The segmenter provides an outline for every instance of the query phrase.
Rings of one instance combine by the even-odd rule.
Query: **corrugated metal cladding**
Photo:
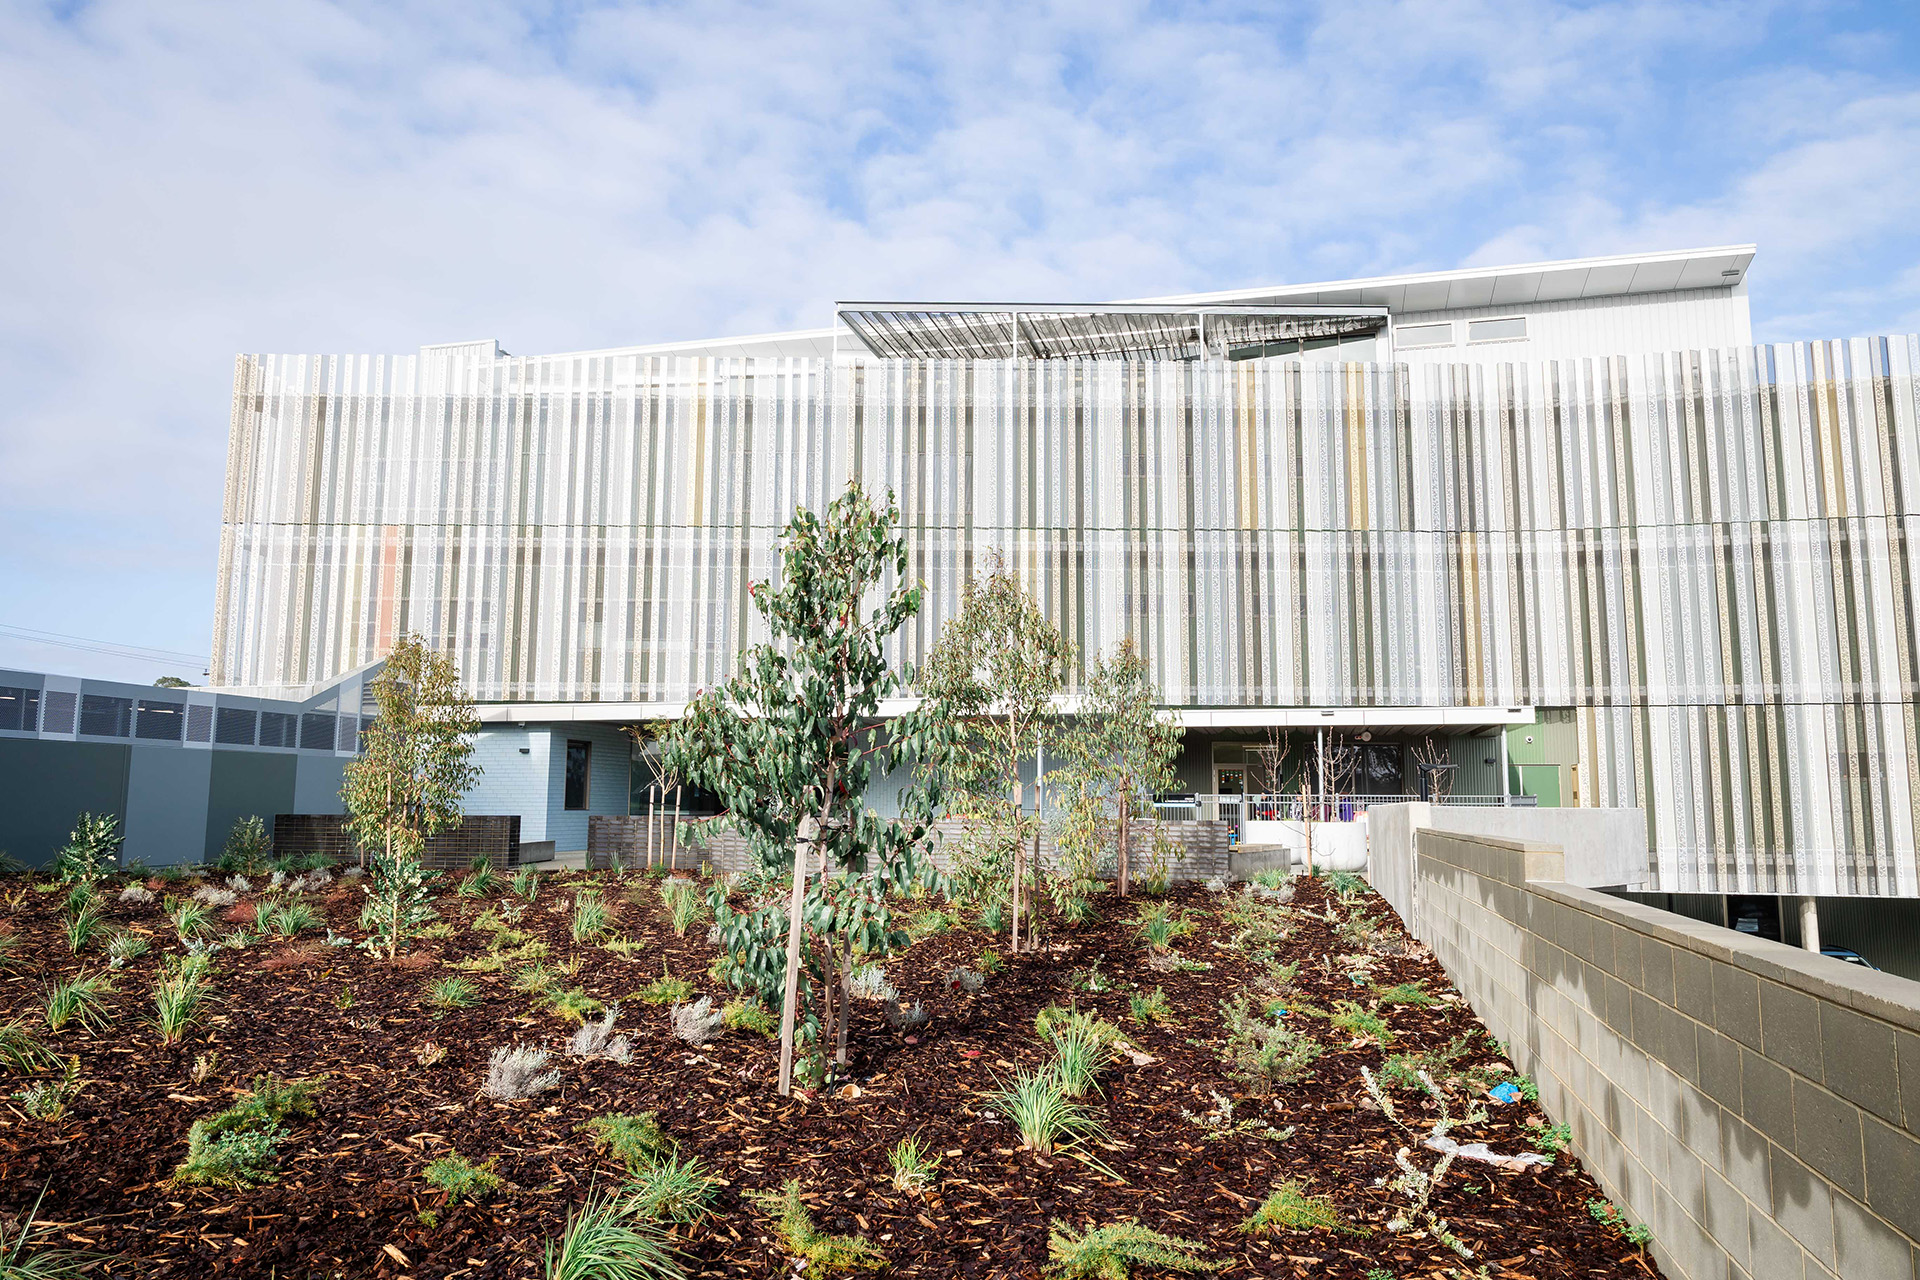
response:
[[[1604,352],[1630,355],[1740,346],[1752,342],[1748,300],[1744,290],[1720,288],[1616,296],[1397,314],[1394,323],[1402,329],[1450,320],[1453,341],[1450,347],[1418,347],[1400,352],[1402,359],[1415,365],[1460,360],[1526,362]],[[1469,345],[1470,322],[1515,316],[1527,318],[1527,338],[1482,345]]]
[[[429,393],[417,358],[243,357],[238,365],[216,627],[214,683],[317,682],[378,655],[403,627],[448,647],[481,699],[679,701],[722,678],[758,632],[746,586],[773,569],[772,537],[797,504],[826,504],[852,475],[897,494],[929,603],[896,657],[922,656],[988,549],[1002,548],[1083,654],[1133,636],[1170,703],[1194,705],[1522,705],[1576,709],[1582,804],[1645,807],[1662,889],[1913,895],[1920,753],[1917,586],[1909,549],[1920,517],[1919,337],[1906,337],[1524,365],[1389,367],[1246,363],[752,361],[595,357],[472,360]]]

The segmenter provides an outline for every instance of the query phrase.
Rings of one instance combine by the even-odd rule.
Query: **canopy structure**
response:
[[[1386,307],[1255,304],[1209,306],[1138,304],[962,304],[843,302],[836,305],[836,330],[844,329],[873,356],[904,359],[1111,358],[1198,359],[1204,357],[1239,359],[1309,350],[1373,336],[1391,328]]]

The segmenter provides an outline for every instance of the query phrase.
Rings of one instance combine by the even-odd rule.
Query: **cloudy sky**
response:
[[[512,352],[575,349],[822,324],[834,296],[1117,297],[1751,240],[1761,247],[1749,279],[1759,340],[1920,330],[1920,24],[1913,3],[1389,3],[1141,4],[1118,0],[813,5],[380,3],[0,2],[0,641],[0,664],[144,680],[170,670],[197,678],[209,638],[233,357],[238,352],[408,352],[427,342],[496,337]],[[23,641],[22,628],[180,653],[154,661]]]

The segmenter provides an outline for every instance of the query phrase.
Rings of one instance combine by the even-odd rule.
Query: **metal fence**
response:
[[[1322,800],[1314,796],[1282,795],[1200,795],[1155,802],[1154,808],[1165,822],[1216,820],[1237,823],[1248,821],[1301,821],[1303,814],[1315,821],[1352,821],[1374,805],[1420,802],[1422,797],[1412,794],[1355,794],[1341,794]],[[1453,794],[1425,801],[1437,805],[1501,807],[1511,804],[1511,798],[1492,794]]]

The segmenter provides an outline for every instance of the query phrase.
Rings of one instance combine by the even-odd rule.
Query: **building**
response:
[[[772,570],[771,539],[796,505],[827,503],[852,476],[898,497],[928,604],[898,645],[902,662],[924,655],[983,555],[1002,550],[1083,654],[1132,636],[1191,729],[1183,773],[1196,794],[1246,789],[1249,754],[1279,727],[1340,735],[1373,785],[1412,790],[1411,743],[1439,743],[1456,793],[1645,810],[1653,886],[1670,891],[1912,896],[1916,883],[1915,589],[1907,556],[1919,466],[1912,336],[1752,347],[1744,281],[1752,245],[1091,305],[840,304],[829,328],[740,339],[514,358],[492,341],[428,347],[411,356],[242,356],[237,363],[212,683],[258,687],[319,684],[371,661],[405,628],[448,648],[483,705],[488,801],[544,813],[563,852],[576,816],[621,804],[619,724],[671,715],[758,637],[746,585]],[[578,809],[551,808],[569,756],[590,780]]]
[[[337,812],[344,767],[357,750],[361,719],[362,671],[311,689],[279,688],[269,697],[238,688],[184,690],[0,669],[0,851],[31,865],[43,865],[64,845],[81,812],[118,815],[126,857],[151,865],[197,863],[217,858],[236,820],[256,815],[268,823],[279,813]]]

